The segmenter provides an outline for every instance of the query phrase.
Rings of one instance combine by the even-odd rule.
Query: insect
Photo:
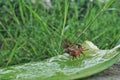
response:
[[[83,50],[84,51],[81,45],[79,44],[77,44],[77,48],[75,47],[68,48],[65,50],[64,51],[64,52],[69,54],[69,55],[73,57],[73,59],[77,58],[78,54],[80,57],[80,54],[83,54]]]

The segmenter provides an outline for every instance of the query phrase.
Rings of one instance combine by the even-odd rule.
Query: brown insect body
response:
[[[65,52],[69,54],[69,55],[73,57],[73,59],[77,57],[78,55],[83,54],[83,49],[81,45],[77,45],[79,46],[77,48],[73,47],[66,49]]]

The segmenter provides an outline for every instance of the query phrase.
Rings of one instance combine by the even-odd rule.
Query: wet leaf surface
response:
[[[120,45],[119,45],[114,48],[110,50],[101,50],[91,42],[90,41],[86,41],[81,45],[85,48],[90,50],[84,51],[84,54],[86,55],[81,55],[81,56],[74,60],[71,59],[73,58],[66,54],[56,56],[46,60],[39,62],[29,63],[21,65],[13,66],[5,68],[0,69],[0,79],[3,80],[37,80],[66,80],[82,78],[89,76],[104,70],[105,69],[106,69],[118,61],[120,57]]]

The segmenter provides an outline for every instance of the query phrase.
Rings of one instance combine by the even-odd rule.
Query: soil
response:
[[[84,79],[81,80],[120,80],[120,60],[119,62],[115,64],[109,68],[97,74]]]

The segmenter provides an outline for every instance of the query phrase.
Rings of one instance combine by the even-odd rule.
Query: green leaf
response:
[[[119,45],[114,48],[110,50],[101,50],[96,47],[93,43],[89,41],[85,41],[82,45],[85,49],[90,49],[85,51],[84,52],[85,55],[81,55],[78,59],[72,60],[72,59],[69,55],[65,54],[56,56],[46,60],[39,62],[29,63],[21,65],[13,66],[6,68],[0,69],[0,79],[3,80],[37,80],[68,80],[82,78],[87,77],[94,74],[104,70],[111,66],[117,61],[119,60],[120,56],[120,45]]]

